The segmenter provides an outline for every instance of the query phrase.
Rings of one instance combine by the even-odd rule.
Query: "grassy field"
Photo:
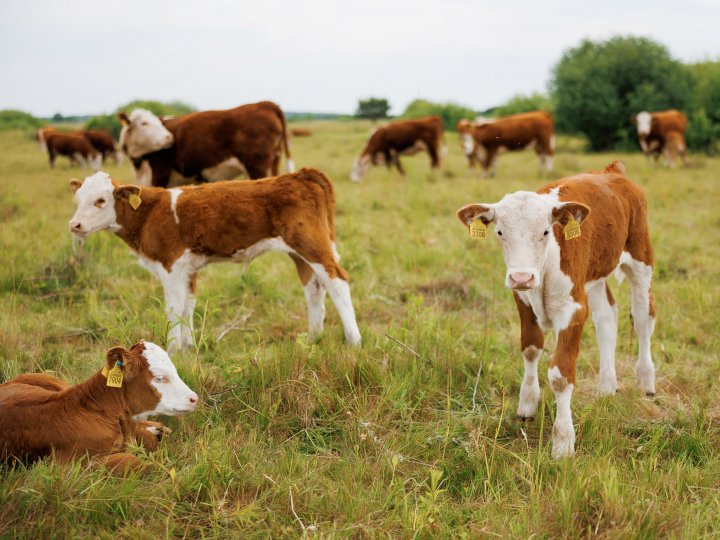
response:
[[[504,265],[497,241],[472,243],[453,212],[467,202],[498,200],[506,192],[540,187],[534,153],[501,155],[495,180],[468,172],[455,135],[448,134],[449,153],[441,173],[429,174],[427,157],[405,158],[406,178],[376,168],[360,185],[348,181],[351,162],[367,135],[368,123],[312,123],[314,136],[293,141],[295,164],[320,168],[334,180],[337,194],[338,247],[347,270],[364,343],[360,350],[346,349],[337,312],[328,301],[325,333],[318,343],[308,343],[304,294],[289,257],[269,253],[249,265],[214,264],[200,274],[195,336],[199,348],[173,357],[181,375],[204,401],[195,414],[166,420],[173,432],[153,455],[135,450],[149,466],[146,475],[121,480],[81,463],[62,468],[48,460],[29,468],[0,471],[0,538],[116,538],[417,537],[517,537],[690,538],[720,536],[720,211],[720,160],[693,155],[690,167],[673,171],[649,166],[640,154],[581,154],[571,142],[561,140],[553,179],[623,159],[631,178],[646,188],[657,263],[653,287],[658,313],[653,349],[658,395],[651,400],[634,387],[635,342],[629,312],[629,284],[610,284],[621,306],[617,370],[621,391],[613,398],[597,398],[598,349],[591,323],[584,334],[573,401],[577,457],[560,462],[550,460],[549,441],[555,402],[542,376],[543,401],[536,421],[523,424],[514,418],[522,372],[518,320],[511,293],[503,288]],[[67,224],[75,209],[66,180],[85,174],[64,161],[52,172],[28,133],[5,132],[0,141],[0,382],[23,372],[45,371],[77,383],[102,366],[106,349],[143,339],[164,343],[165,320],[161,289],[121,240],[106,232],[89,237],[82,266],[73,262]],[[118,180],[133,180],[129,163],[106,168]],[[547,354],[539,370],[547,372]]]

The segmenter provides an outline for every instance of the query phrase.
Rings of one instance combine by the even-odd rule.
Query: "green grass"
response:
[[[544,379],[541,412],[533,423],[521,424],[514,417],[522,374],[518,320],[511,294],[503,288],[504,265],[497,241],[471,242],[453,212],[468,201],[495,201],[507,192],[541,186],[533,153],[501,155],[495,180],[467,171],[455,134],[448,134],[449,155],[441,173],[430,174],[426,156],[405,159],[407,178],[377,168],[359,185],[347,180],[352,159],[364,143],[369,123],[311,123],[314,137],[293,140],[295,163],[320,168],[334,180],[337,193],[338,247],[351,278],[352,292],[364,341],[360,350],[345,348],[338,316],[329,301],[325,335],[316,343],[307,343],[305,300],[291,260],[280,254],[268,254],[249,265],[216,264],[200,273],[196,328],[199,348],[173,357],[183,377],[204,401],[195,414],[166,420],[173,432],[153,455],[135,451],[150,467],[145,476],[121,480],[81,463],[62,468],[50,461],[0,473],[0,538],[296,537],[315,534],[325,537],[520,537],[689,538],[720,535],[720,328],[717,307],[720,300],[720,160],[693,155],[691,167],[672,171],[647,165],[640,154],[581,154],[571,141],[564,141],[553,178],[602,167],[616,157],[625,161],[630,178],[646,187],[657,263],[654,286],[658,315],[653,347],[659,396],[650,400],[634,387],[635,340],[631,330],[628,283],[611,285],[621,309],[617,363],[621,392],[613,398],[597,398],[598,351],[591,323],[584,334],[573,406],[578,452],[574,459],[555,463],[548,455],[555,403]],[[63,162],[52,172],[28,133],[0,132],[0,380],[40,369],[77,383],[99,368],[109,347],[147,339],[163,344],[165,325],[161,288],[119,239],[105,232],[90,237],[82,266],[73,262],[67,224],[75,209],[66,180],[85,174]],[[119,180],[133,179],[129,163],[107,168]],[[386,337],[385,333],[409,346],[417,357]]]

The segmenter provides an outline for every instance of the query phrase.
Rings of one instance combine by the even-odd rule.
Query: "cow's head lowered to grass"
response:
[[[116,232],[120,227],[117,220],[116,201],[121,200],[129,200],[133,194],[138,195],[140,190],[139,186],[129,185],[121,186],[113,182],[108,174],[103,172],[98,172],[86,178],[84,182],[77,179],[69,180],[69,186],[74,193],[77,204],[77,209],[69,225],[71,233],[83,238],[93,232],[107,229]]]
[[[582,203],[559,201],[557,188],[546,194],[522,191],[507,195],[499,202],[492,204],[471,204],[463,207],[457,211],[458,219],[468,227],[474,220],[479,220],[486,225],[494,224],[496,234],[501,242],[503,254],[507,269],[505,283],[507,287],[516,290],[527,290],[539,287],[542,283],[543,270],[552,251],[559,251],[559,246],[553,230],[555,223],[565,224],[572,218],[581,223],[589,214],[591,209]]]
[[[147,154],[171,147],[174,143],[174,138],[172,134],[163,124],[160,118],[148,110],[142,109],[135,109],[129,114],[122,112],[117,115],[122,125],[119,142],[123,152],[131,158],[138,158]]]

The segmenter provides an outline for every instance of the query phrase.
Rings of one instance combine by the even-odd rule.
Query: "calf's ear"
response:
[[[580,223],[586,219],[591,212],[591,208],[584,204],[579,202],[571,201],[572,202],[567,202],[553,209],[552,213],[553,217],[553,223],[559,223],[564,226],[571,218]]]
[[[127,126],[131,123],[130,122],[129,118],[126,112],[121,112],[117,114],[117,117],[120,122],[122,126]]]
[[[132,194],[139,195],[141,190],[140,186],[132,185],[123,185],[121,186],[117,186],[114,190],[114,195],[116,199],[123,199],[127,200]]]
[[[479,219],[486,225],[495,220],[495,211],[492,205],[480,204],[473,204],[467,205],[457,210],[456,215],[461,222],[466,226],[469,226],[472,221]]]
[[[77,192],[77,190],[81,187],[83,182],[78,179],[74,178],[70,180],[69,179],[68,184],[73,193]]]
[[[137,373],[138,365],[134,348],[129,351],[123,347],[118,346],[108,350],[106,362],[108,371],[109,370],[116,366],[118,361],[121,363],[119,367],[123,373],[124,380],[129,381],[133,379]]]

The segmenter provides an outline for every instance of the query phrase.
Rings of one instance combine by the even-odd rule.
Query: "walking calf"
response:
[[[192,344],[192,322],[195,303],[196,276],[200,269],[212,262],[223,261],[248,262],[266,251],[276,250],[288,253],[295,263],[305,291],[309,317],[309,334],[316,335],[322,332],[325,313],[324,302],[327,289],[341,317],[347,342],[357,346],[361,341],[350,293],[347,273],[339,264],[339,257],[335,249],[334,194],[332,184],[320,171],[302,168],[299,172],[256,181],[233,181],[169,189],[120,185],[101,172],[87,178],[84,183],[74,179],[69,184],[76,197],[78,208],[70,223],[70,232],[82,238],[95,231],[108,229],[118,235],[139,255],[141,263],[159,278],[164,287],[167,315],[170,322],[169,347],[175,349]]]
[[[112,469],[123,472],[138,468],[141,462],[125,451],[128,444],[140,443],[152,450],[157,446],[157,438],[167,430],[161,423],[144,421],[147,416],[156,414],[179,415],[195,410],[198,398],[181,379],[166,352],[154,343],[139,342],[129,350],[118,346],[108,351],[105,366],[86,381],[73,386],[46,374],[24,374],[0,385],[0,463],[10,460],[33,461],[54,453],[58,462],[62,464],[87,454]],[[122,375],[118,386],[111,386],[115,373],[117,369]]]
[[[632,314],[639,345],[636,373],[639,385],[650,396],[655,395],[654,372],[650,344],[655,322],[655,313],[651,290],[653,254],[648,231],[647,206],[641,188],[626,178],[624,165],[616,161],[600,172],[592,172],[565,178],[542,188],[536,193],[522,191],[507,195],[496,204],[472,204],[459,209],[456,216],[478,237],[484,237],[485,227],[492,222],[500,240],[507,269],[505,283],[513,292],[521,323],[521,344],[525,365],[525,372],[517,414],[522,419],[535,417],[540,399],[537,370],[544,343],[543,330],[555,329],[558,342],[547,375],[556,399],[557,412],[553,433],[552,456],[558,458],[574,455],[575,437],[570,404],[576,377],[576,364],[583,327],[590,309],[595,326],[600,352],[599,392],[602,396],[616,393],[615,350],[617,335],[617,307],[606,282],[607,278],[618,269],[629,278],[632,290]]]

